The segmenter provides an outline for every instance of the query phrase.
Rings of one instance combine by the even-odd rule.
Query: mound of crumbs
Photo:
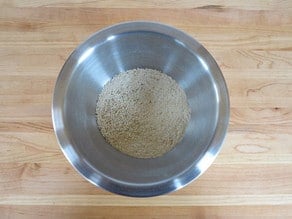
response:
[[[108,143],[121,152],[133,157],[140,158],[154,158],[162,155],[173,149],[178,142],[182,139],[190,118],[190,108],[188,104],[186,94],[171,77],[159,71],[151,69],[133,69],[119,74],[112,78],[104,87],[98,98],[96,109],[97,124],[102,134]]]

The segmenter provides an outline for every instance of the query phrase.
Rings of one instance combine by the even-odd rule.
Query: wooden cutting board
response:
[[[210,218],[258,217],[286,218],[292,215],[292,1],[213,1],[127,0],[123,1],[57,0],[34,1],[30,0],[0,0],[0,192],[0,218],[131,218]],[[63,64],[73,49],[90,35],[104,27],[120,22],[132,20],[146,20],[157,21],[172,25],[188,33],[204,45],[216,59],[221,68],[229,88],[231,105],[231,118],[228,133],[221,152],[212,166],[200,178],[184,188],[171,194],[153,198],[140,199],[123,197],[111,194],[92,185],[75,172],[59,149],[52,127],[50,108],[54,83]]]

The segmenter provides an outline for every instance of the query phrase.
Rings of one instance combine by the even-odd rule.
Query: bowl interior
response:
[[[106,30],[91,37],[72,54],[64,66],[60,75],[56,86],[55,99],[54,119],[55,127],[60,143],[65,154],[75,168],[89,180],[95,184],[118,193],[137,196],[145,196],[149,193],[154,194],[153,186],[166,186],[166,182],[172,181],[172,185],[167,184],[169,188],[164,188],[155,193],[163,193],[162,190],[172,190],[184,185],[193,178],[201,173],[200,161],[206,153],[213,154],[209,147],[218,130],[221,99],[220,87],[224,85],[217,82],[217,77],[221,77],[219,68],[211,57],[203,55],[207,52],[201,45],[192,43],[192,49],[188,45],[187,40],[183,41],[163,32],[152,30],[129,30],[125,31],[118,28],[115,32]],[[152,159],[137,159],[120,153],[107,143],[99,131],[96,123],[95,110],[97,98],[103,87],[115,74],[134,68],[150,68],[159,70],[171,76],[183,89],[186,93],[191,110],[191,118],[182,141],[171,151],[160,157]],[[136,188],[135,194],[131,194],[131,187]]]

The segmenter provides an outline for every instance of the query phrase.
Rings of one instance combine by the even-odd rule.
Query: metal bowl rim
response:
[[[62,151],[66,158],[76,171],[88,181],[96,186],[108,191],[125,196],[136,197],[150,197],[170,193],[184,187],[196,179],[207,170],[216,158],[222,147],[223,142],[226,135],[229,122],[230,112],[230,104],[228,91],[224,77],[217,63],[210,53],[196,40],[186,33],[171,26],[156,22],[144,21],[130,21],[116,24],[97,31],[90,36],[78,46],[73,51],[67,59],[62,68],[57,78],[55,85],[51,108],[53,126],[57,139],[57,141]],[[154,184],[148,187],[143,184],[139,185],[135,184],[129,185],[125,188],[122,182],[110,178],[104,179],[99,182],[93,181],[90,177],[90,173],[84,167],[88,168],[86,163],[81,164],[73,162],[71,154],[64,150],[64,144],[69,142],[64,131],[60,127],[57,120],[61,118],[57,114],[55,109],[59,107],[57,101],[60,97],[60,78],[65,74],[69,74],[66,79],[68,83],[68,77],[72,72],[64,72],[65,67],[75,54],[87,47],[87,43],[101,34],[113,32],[115,29],[129,30],[116,33],[114,35],[126,32],[137,31],[151,31],[169,36],[175,39],[179,38],[185,47],[191,51],[199,46],[205,56],[217,66],[216,73],[220,80],[222,86],[219,88],[221,96],[220,97],[222,103],[219,109],[219,116],[222,120],[221,124],[217,124],[216,131],[220,130],[220,133],[214,137],[210,144],[206,146],[206,151],[212,151],[212,156],[206,157],[206,153],[198,160],[205,164],[198,172],[193,170],[196,166],[192,166],[181,173],[180,176],[182,176],[188,172],[188,179],[184,184],[174,183],[173,180],[167,181],[160,184]],[[97,172],[101,177],[105,177],[101,172]],[[108,35],[109,38],[112,35]]]

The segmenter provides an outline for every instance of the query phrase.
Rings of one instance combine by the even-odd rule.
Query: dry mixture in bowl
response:
[[[118,150],[130,156],[138,158],[153,158],[161,156],[172,149],[182,138],[190,118],[190,108],[188,104],[186,94],[172,78],[165,74],[153,69],[132,69],[117,75],[105,85],[98,99],[96,107],[97,124],[102,134],[111,145]]]

